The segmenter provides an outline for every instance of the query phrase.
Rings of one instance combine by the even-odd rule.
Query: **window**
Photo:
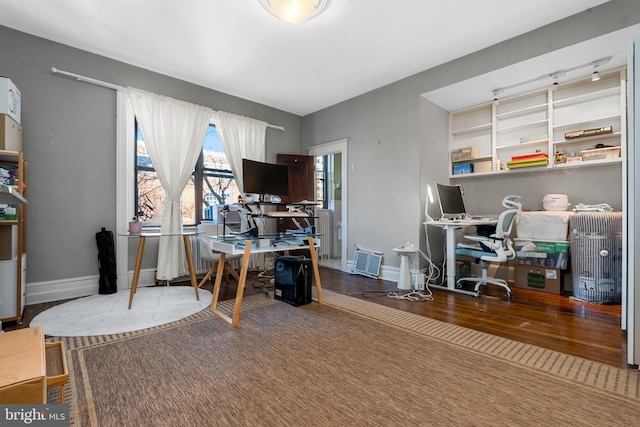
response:
[[[187,226],[193,226],[204,220],[212,220],[217,218],[217,206],[232,204],[238,200],[239,191],[221,142],[215,125],[211,124],[208,129],[203,143],[203,147],[190,180],[186,185],[182,194],[181,201],[183,224]],[[160,226],[161,224],[166,194],[161,185],[152,163],[139,127],[136,122],[135,129],[136,140],[135,161],[136,172],[135,205],[136,212],[141,212],[147,226]]]
[[[328,156],[316,156],[315,161],[315,169],[316,191],[316,200],[321,208],[326,209],[328,203],[327,191],[328,193],[327,184],[327,160]]]

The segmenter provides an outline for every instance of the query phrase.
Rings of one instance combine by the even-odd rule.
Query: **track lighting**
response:
[[[600,74],[597,68],[610,62],[612,58],[610,57],[606,57],[584,64],[540,76],[536,78],[500,88],[494,89],[492,90],[493,100],[497,101],[499,95],[506,91],[534,83],[540,81],[549,79],[551,80],[552,90],[558,87],[560,78],[565,76],[567,73],[588,67],[593,67],[592,81],[596,81],[600,79]]]

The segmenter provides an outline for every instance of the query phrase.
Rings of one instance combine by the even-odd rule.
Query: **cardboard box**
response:
[[[478,146],[470,146],[451,150],[451,161],[458,161],[476,158],[479,157],[480,150]]]
[[[515,266],[514,281],[517,288],[532,290],[560,295],[562,292],[562,270],[557,268],[541,267],[528,265],[516,264]]]
[[[476,162],[474,163],[474,167],[473,169],[474,173],[487,172],[491,172],[492,170],[492,161],[479,161],[481,162]]]
[[[46,404],[46,369],[45,354],[44,331],[42,325],[34,328],[25,328],[0,334],[0,404]]]
[[[22,126],[12,119],[9,115],[1,114],[0,117],[0,150],[11,151],[22,151]]]
[[[5,114],[11,116],[19,125],[21,122],[21,96],[20,92],[10,79],[4,77],[0,77],[0,93],[7,94],[0,97],[0,114]],[[6,96],[7,101],[6,103],[1,99]]]

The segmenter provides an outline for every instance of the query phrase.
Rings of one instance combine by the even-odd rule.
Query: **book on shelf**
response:
[[[537,166],[541,166],[548,165],[548,158],[544,158],[528,160],[523,160],[507,162],[507,168],[510,169],[529,167]]]
[[[595,128],[575,131],[565,132],[564,136],[566,140],[585,137],[593,136],[612,133],[613,131],[612,126],[605,126],[603,127]]]
[[[537,152],[533,153],[520,155],[515,155],[510,158],[512,162],[533,160],[546,159],[548,158],[548,154],[544,152]]]

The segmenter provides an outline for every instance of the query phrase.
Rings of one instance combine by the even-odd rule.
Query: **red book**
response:
[[[541,152],[537,152],[535,153],[520,155],[512,156],[512,161],[520,161],[527,160],[525,161],[543,159],[547,159],[548,157],[547,153]]]

